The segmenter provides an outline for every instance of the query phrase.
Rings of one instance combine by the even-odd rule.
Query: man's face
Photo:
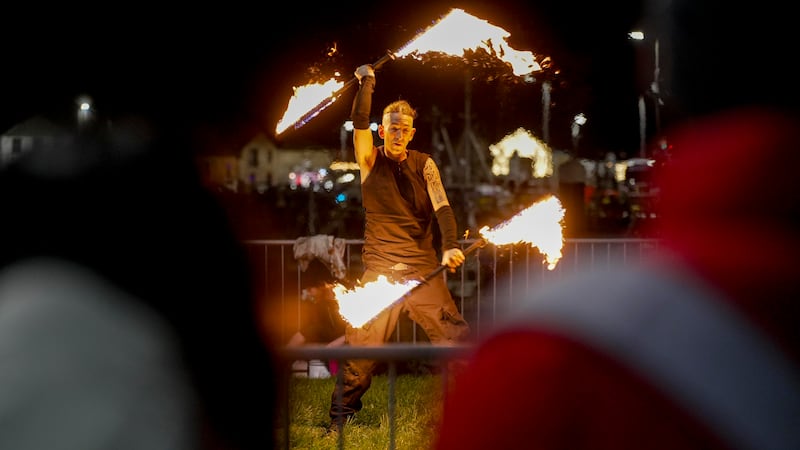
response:
[[[412,139],[416,131],[413,125],[413,119],[411,116],[399,113],[390,113],[384,115],[382,119],[382,123],[379,129],[379,135],[384,141],[385,149],[392,155],[399,156],[405,154],[407,145]]]

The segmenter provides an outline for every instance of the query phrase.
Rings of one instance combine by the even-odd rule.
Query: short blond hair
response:
[[[404,100],[398,100],[391,103],[384,108],[383,113],[384,117],[387,114],[398,113],[409,116],[415,119],[417,116],[417,111],[412,107],[408,101]]]

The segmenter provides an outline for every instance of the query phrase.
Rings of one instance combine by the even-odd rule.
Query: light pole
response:
[[[646,123],[646,104],[643,95],[640,95],[638,99],[639,126],[640,140],[640,157],[645,158],[646,156],[646,145],[647,141],[646,130],[647,130]]]
[[[650,90],[653,95],[655,104],[654,110],[655,118],[656,135],[659,135],[661,126],[660,121],[660,108],[662,102],[660,88],[660,63],[659,44],[659,40],[655,38],[654,47],[654,71],[653,80],[650,87]]]
[[[653,78],[649,86],[648,93],[652,96],[654,105],[653,110],[654,117],[653,120],[656,136],[660,135],[661,129],[661,110],[662,101],[660,87],[660,44],[657,37],[654,41],[654,51]],[[639,103],[640,131],[640,157],[646,157],[646,107],[643,96],[639,96]],[[629,38],[638,41],[646,40],[644,32],[636,30],[628,33]]]
[[[572,145],[573,151],[573,157],[576,157],[577,153],[578,146],[581,135],[581,128],[588,120],[586,116],[582,113],[579,113],[574,116],[571,126]]]
[[[551,92],[552,88],[550,80],[545,80],[542,84],[542,135],[544,143],[550,144],[549,134],[550,114]]]

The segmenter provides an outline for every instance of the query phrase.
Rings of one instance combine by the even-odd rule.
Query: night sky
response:
[[[8,7],[0,34],[3,44],[0,128],[4,130],[36,114],[70,110],[78,94],[89,94],[99,112],[108,116],[139,114],[208,133],[245,140],[261,130],[282,146],[317,145],[339,148],[339,126],[348,116],[352,92],[303,127],[274,136],[274,129],[295,87],[340,71],[345,82],[357,65],[374,62],[389,50],[397,50],[454,6],[511,32],[508,44],[518,50],[530,50],[541,60],[548,56],[554,64],[531,84],[503,72],[503,67],[484,62],[469,67],[457,59],[424,63],[403,60],[391,61],[379,70],[374,110],[397,98],[407,98],[420,110],[416,148],[429,147],[433,106],[441,110],[450,136],[455,138],[463,131],[466,85],[471,89],[472,128],[478,136],[493,143],[520,126],[542,135],[541,81],[548,76],[553,85],[550,132],[552,146],[570,148],[570,119],[581,111],[589,117],[579,151],[583,156],[598,157],[609,151],[634,153],[639,146],[637,98],[652,73],[647,67],[651,49],[627,38],[627,32],[637,27],[641,13],[638,2],[627,0],[610,5],[590,0],[563,1],[496,1],[448,2],[433,0],[425,2],[333,2],[325,6],[295,2],[280,6],[222,2],[176,10],[143,3],[123,2],[81,11],[74,5],[63,11],[41,7]],[[296,13],[285,12],[294,5]]]

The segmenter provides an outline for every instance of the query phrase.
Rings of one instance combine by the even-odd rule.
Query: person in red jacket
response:
[[[479,343],[446,395],[434,450],[504,449],[800,449],[800,282],[799,192],[793,184],[800,163],[798,101],[791,71],[780,71],[780,63],[794,59],[782,52],[780,36],[766,34],[769,19],[781,17],[777,9],[715,1],[675,1],[659,13],[671,30],[667,35],[673,56],[670,85],[676,112],[668,131],[673,148],[670,161],[657,171],[655,181],[660,189],[658,219],[650,233],[659,240],[659,251],[638,266],[580,273],[524,294],[509,318]],[[770,64],[769,84],[753,88],[729,70],[744,55],[757,55]],[[776,34],[792,29],[775,24]]]

